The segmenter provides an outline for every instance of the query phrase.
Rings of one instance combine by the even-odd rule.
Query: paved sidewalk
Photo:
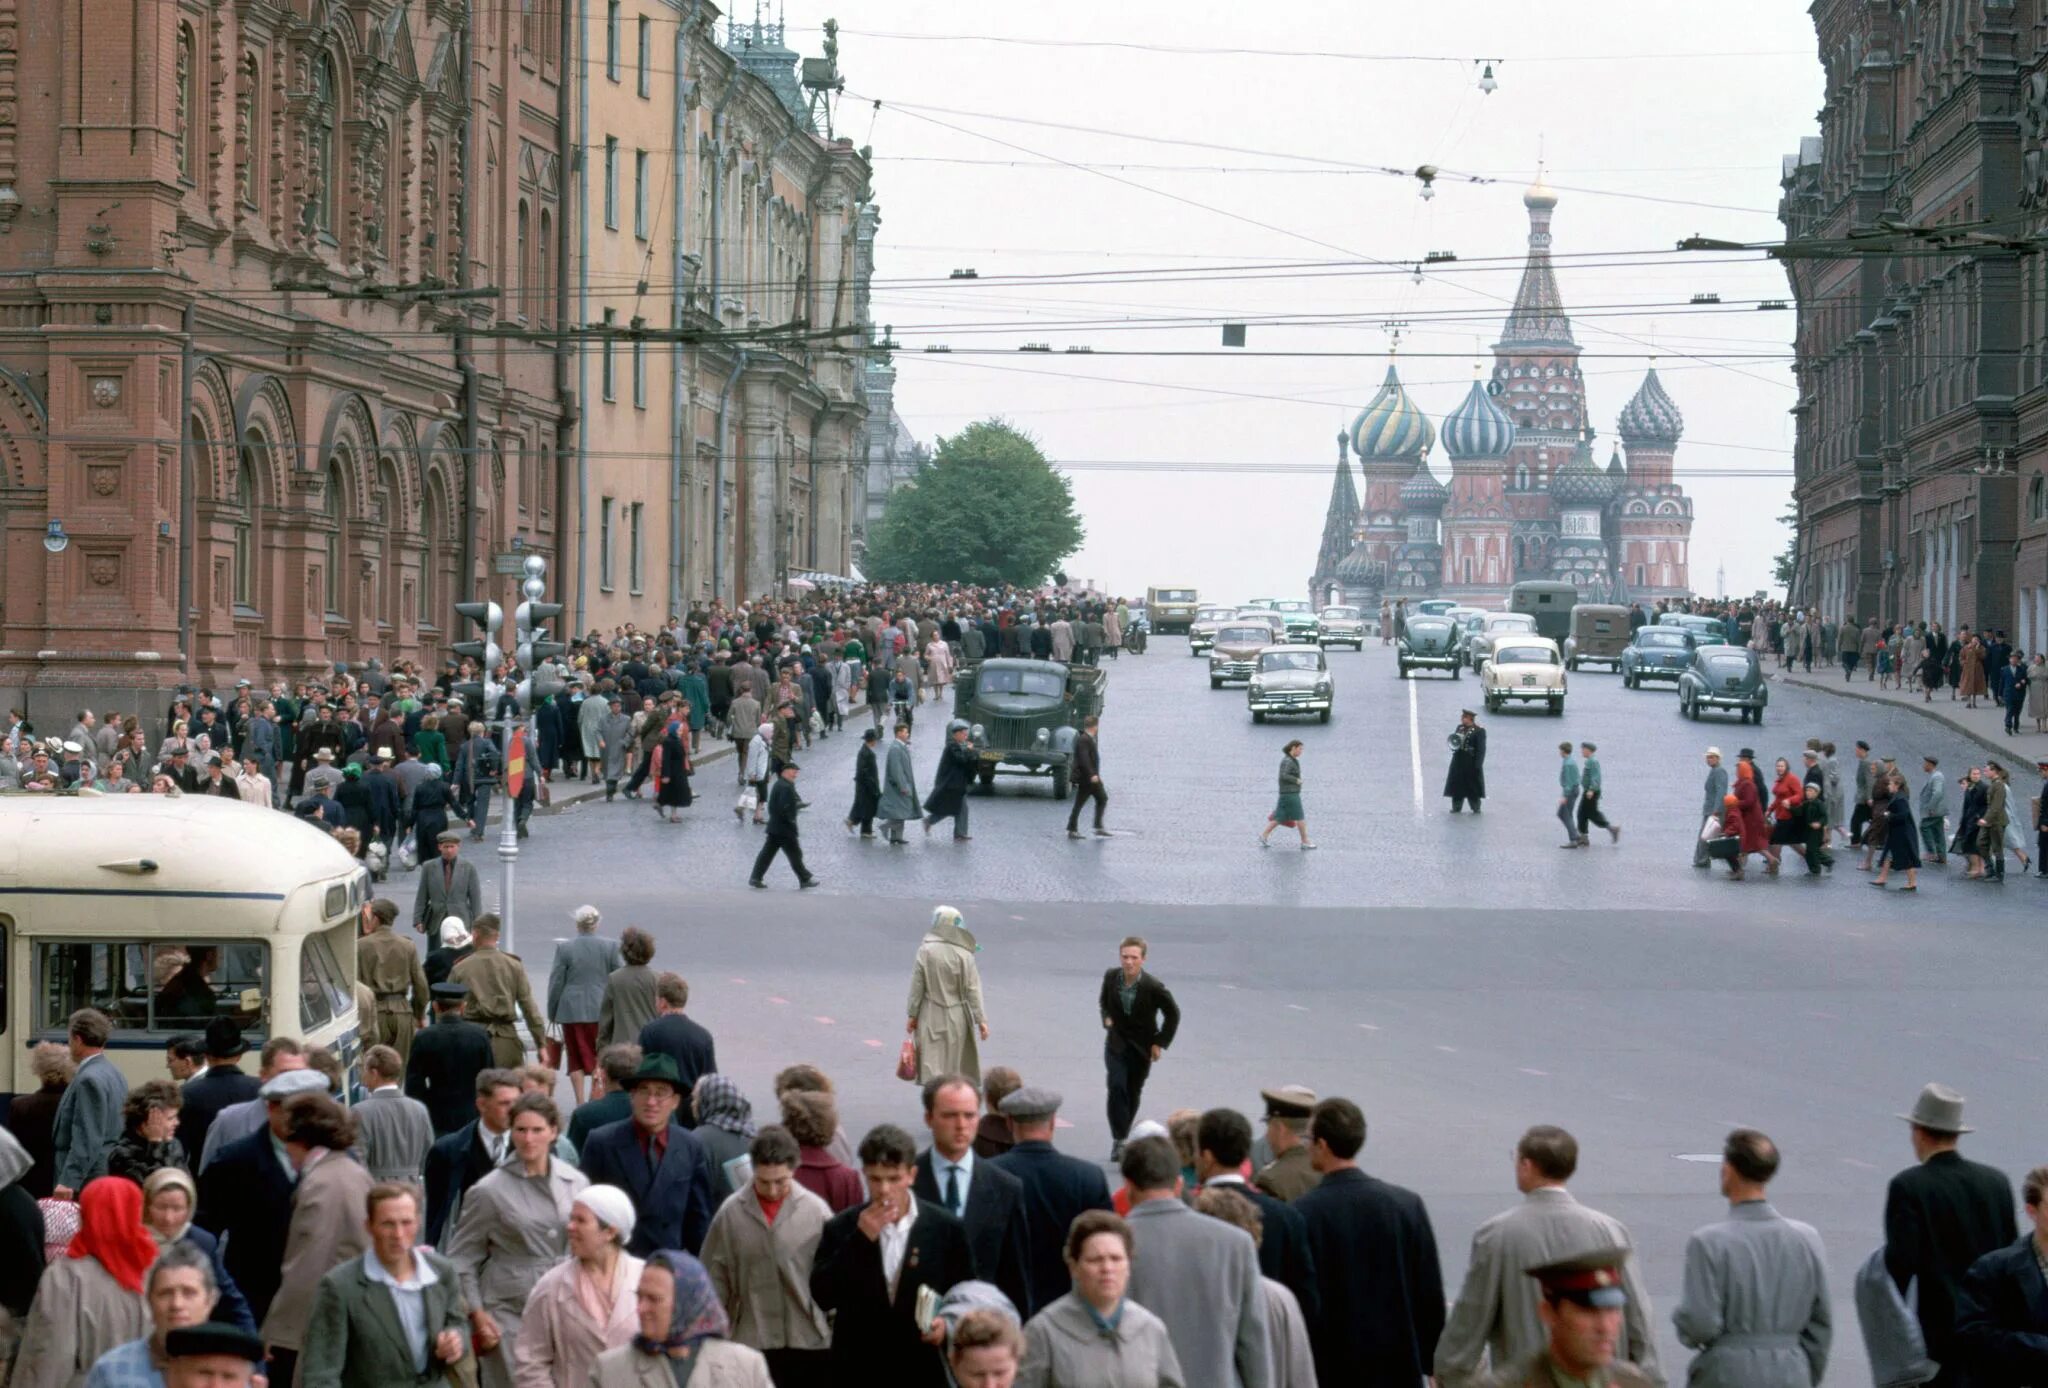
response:
[[[1838,666],[1824,670],[1817,663],[1813,673],[1777,667],[1775,656],[1765,656],[1765,669],[1770,679],[1865,702],[1889,705],[1923,715],[2001,756],[2010,771],[2033,766],[2040,759],[2048,758],[2048,733],[2035,732],[2033,719],[2021,717],[2022,732],[2016,736],[2004,733],[2004,711],[1988,698],[1980,699],[1978,708],[1969,709],[1961,698],[1951,699],[1946,685],[1926,699],[1919,688],[1885,688],[1859,670],[1854,680],[1845,681]]]
[[[592,783],[582,780],[571,780],[559,775],[548,784],[552,801],[545,807],[537,806],[535,812],[542,815],[557,813],[571,806],[592,800],[602,800],[605,788],[602,780]],[[709,764],[731,758],[736,754],[731,742],[721,739],[691,758],[692,766],[700,769]],[[651,798],[651,790],[642,792]]]

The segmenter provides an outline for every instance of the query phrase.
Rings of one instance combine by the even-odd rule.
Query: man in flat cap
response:
[[[458,1130],[473,1117],[476,1077],[493,1065],[492,1039],[485,1028],[462,1017],[469,989],[459,982],[442,982],[431,985],[434,1021],[416,1035],[406,1067],[405,1095],[426,1105],[438,1138]]]
[[[1614,1359],[1628,1297],[1623,1287],[1622,1267],[1630,1253],[1624,1246],[1599,1247],[1527,1270],[1541,1287],[1540,1315],[1548,1341],[1534,1356],[1485,1381],[1485,1388],[1652,1388],[1656,1381],[1636,1366]]]
[[[1256,1172],[1256,1185],[1263,1193],[1290,1202],[1313,1187],[1322,1179],[1311,1163],[1308,1142],[1309,1120],[1318,1098],[1315,1092],[1302,1085],[1288,1085],[1260,1091],[1265,1104],[1265,1138],[1274,1158]]]
[[[481,882],[475,865],[460,858],[462,835],[455,830],[445,830],[437,836],[438,859],[422,864],[414,914],[414,930],[423,933],[432,925],[454,915],[469,927],[484,910]]]
[[[1028,1085],[1005,1097],[1001,1106],[1016,1139],[1013,1148],[988,1163],[1022,1182],[1027,1238],[1027,1262],[1032,1305],[1018,1308],[1024,1320],[1057,1298],[1073,1281],[1064,1261],[1065,1236],[1075,1217],[1087,1210],[1114,1211],[1108,1186],[1100,1166],[1057,1152],[1052,1145],[1056,1114],[1063,1100],[1057,1092]]]
[[[248,1388],[255,1380],[265,1354],[261,1338],[238,1327],[209,1321],[198,1325],[169,1330],[164,1336],[165,1363],[163,1369],[164,1388]]]

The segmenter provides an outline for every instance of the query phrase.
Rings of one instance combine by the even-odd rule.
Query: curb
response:
[[[535,815],[549,816],[590,800],[601,800],[605,789],[601,781],[595,784],[577,781],[572,790],[553,791],[550,804],[544,807],[535,806]],[[731,758],[736,755],[729,742],[692,759],[695,766],[701,767],[710,763]]]
[[[2048,757],[2048,748],[2038,755],[2027,755],[2015,751],[2013,745],[1977,730],[1928,704],[1912,705],[1909,701],[1884,694],[1860,692],[1846,685],[1839,687],[1823,681],[1780,675],[1771,676],[1773,683],[1782,682],[1788,687],[1810,689],[1861,702],[1907,711],[1928,719],[2006,759],[2024,758],[2026,765],[2031,766],[2043,757]]]

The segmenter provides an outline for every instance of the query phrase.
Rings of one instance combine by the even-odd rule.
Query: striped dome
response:
[[[1431,470],[1425,461],[1401,487],[1399,497],[1405,509],[1414,512],[1438,511],[1448,502],[1449,491]]]
[[[1661,384],[1655,368],[1651,366],[1638,390],[1623,409],[1618,420],[1618,431],[1625,443],[1675,446],[1683,432],[1683,421],[1681,413]]]
[[[1367,462],[1417,459],[1428,452],[1434,441],[1435,431],[1427,416],[1410,400],[1400,382],[1395,367],[1390,364],[1381,389],[1354,420],[1351,430],[1352,447],[1361,460]]]
[[[1493,400],[1481,382],[1475,379],[1464,401],[1444,419],[1442,436],[1447,452],[1454,458],[1495,458],[1505,456],[1514,444],[1516,432],[1513,421]]]

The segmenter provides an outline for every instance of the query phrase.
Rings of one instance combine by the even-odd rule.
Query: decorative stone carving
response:
[[[87,470],[88,483],[93,493],[100,497],[110,497],[119,490],[121,469],[115,463],[105,465],[90,465]]]
[[[86,569],[89,580],[98,587],[110,587],[116,584],[120,576],[120,557],[114,554],[94,554],[87,556]]]
[[[119,404],[121,399],[121,382],[119,377],[107,375],[88,376],[88,394],[92,407],[102,410],[111,410]]]

